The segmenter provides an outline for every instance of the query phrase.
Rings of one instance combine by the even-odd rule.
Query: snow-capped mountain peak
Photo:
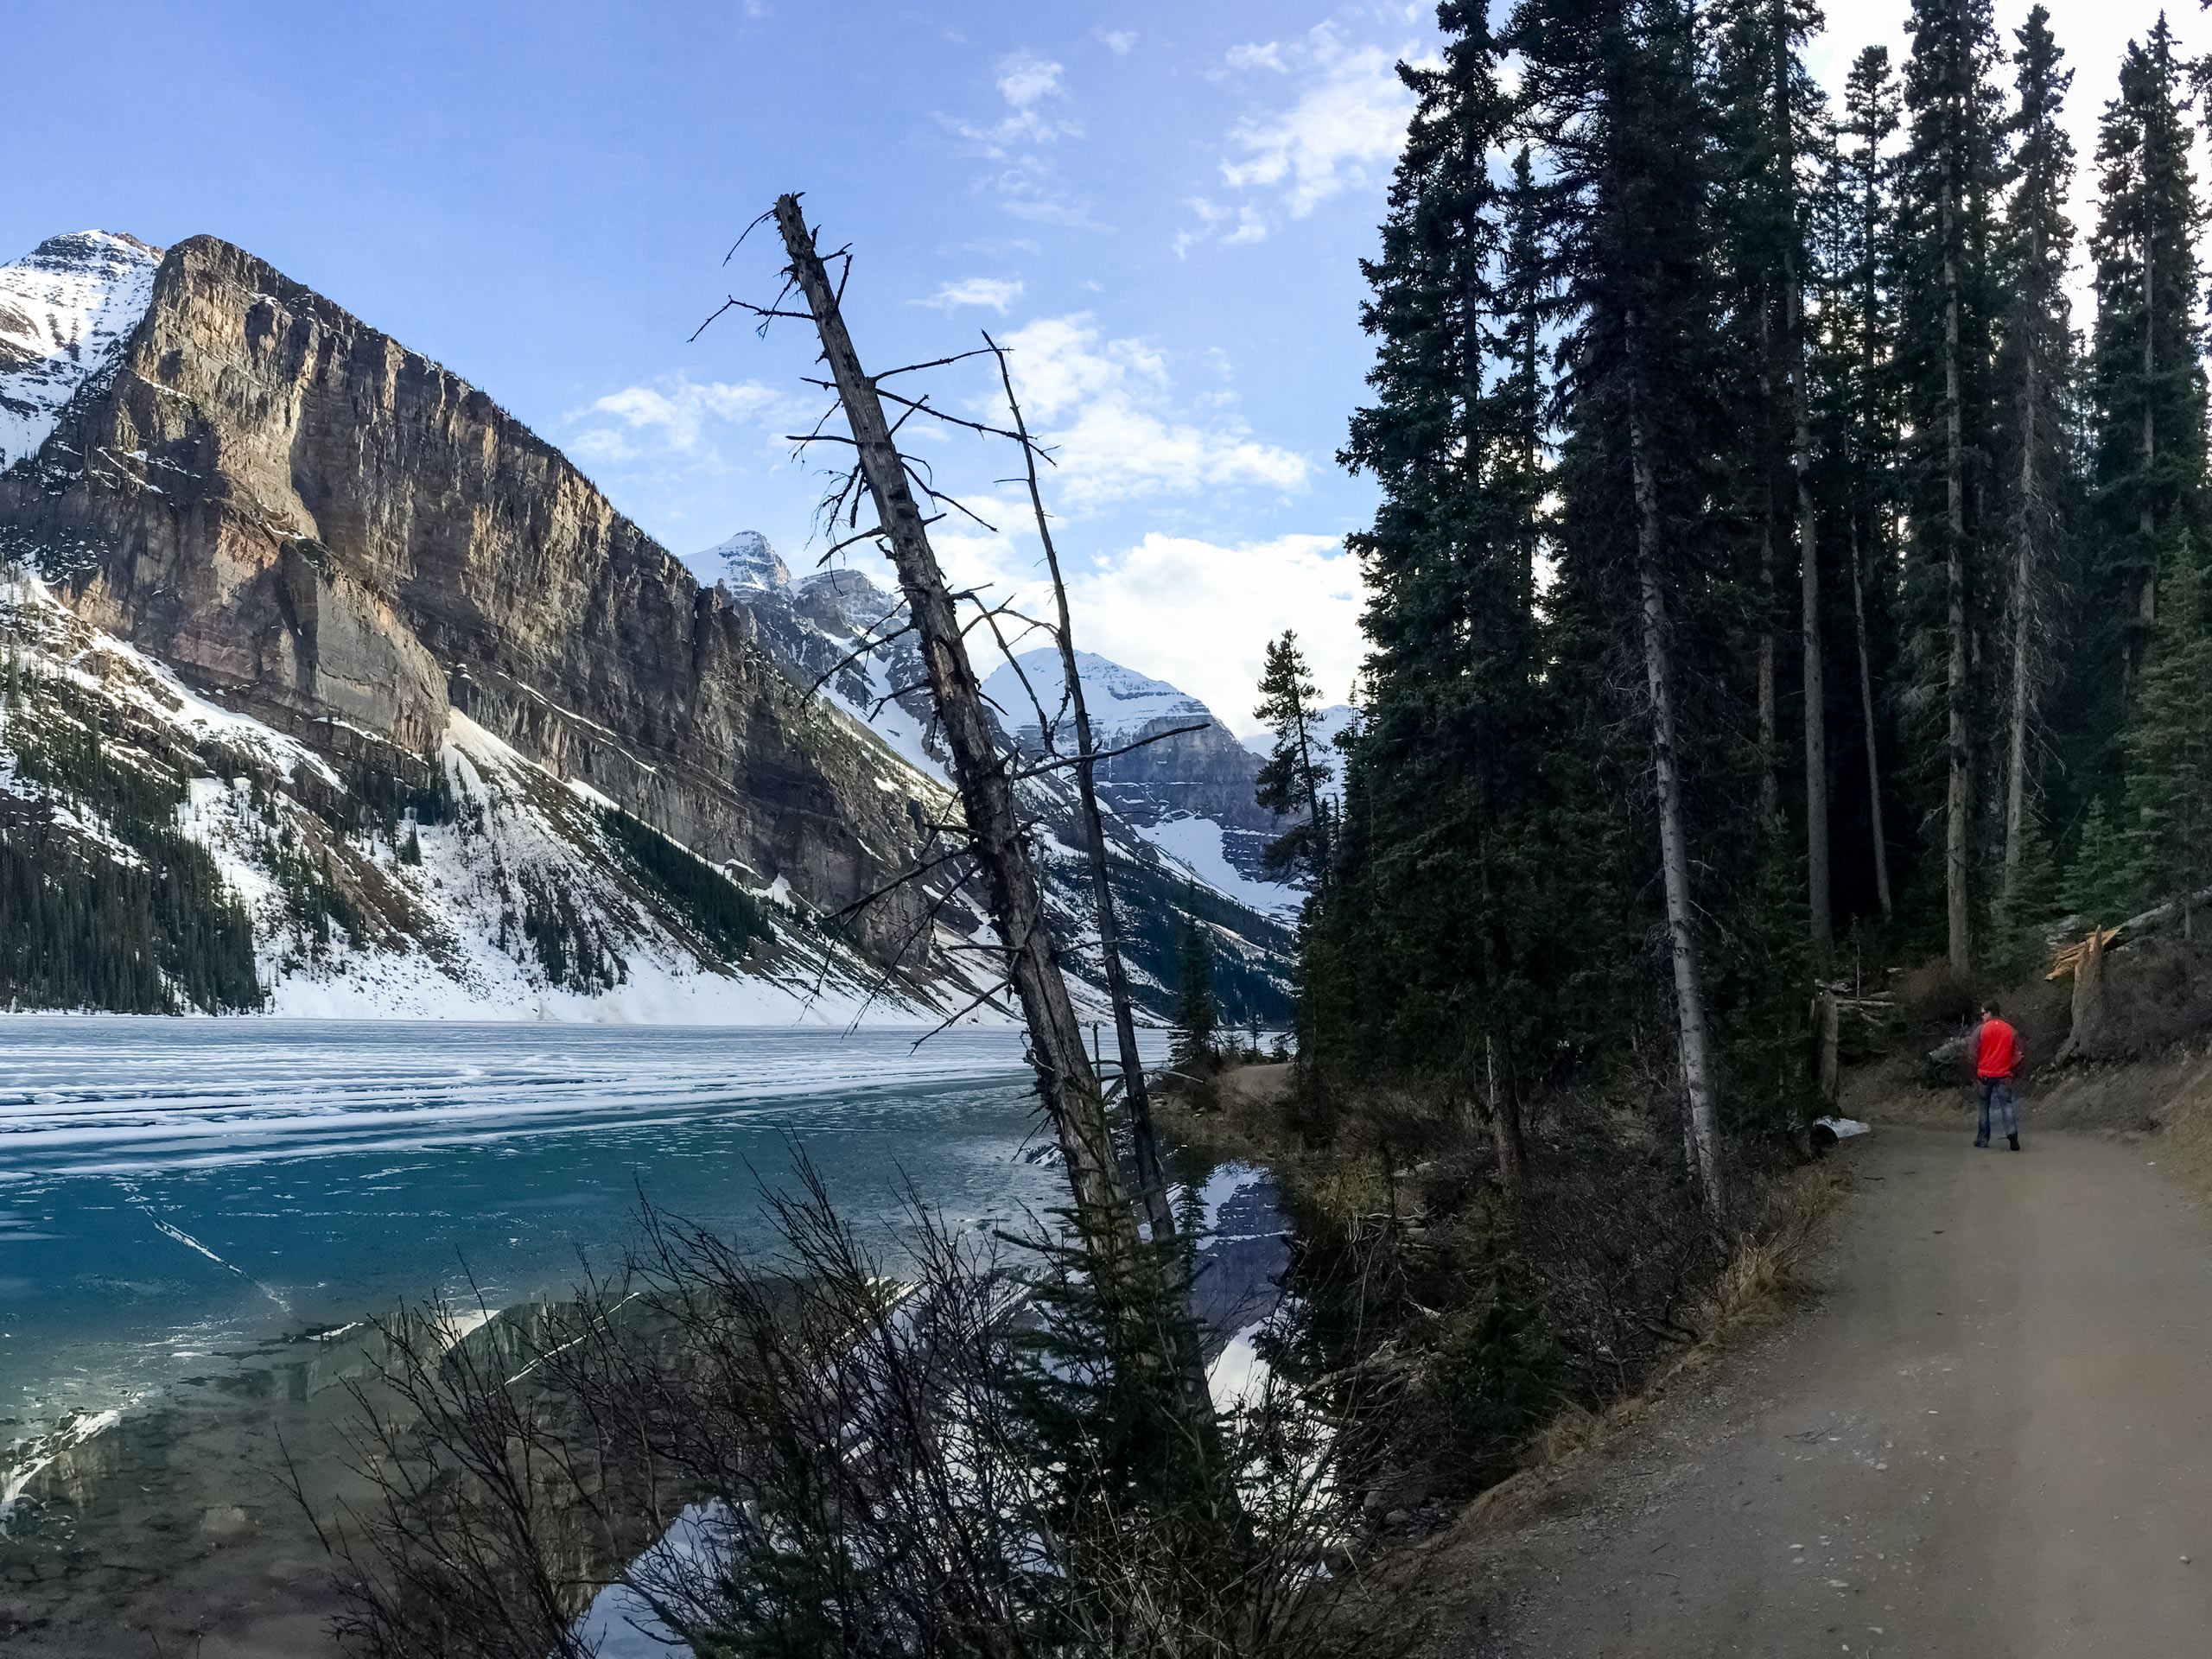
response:
[[[125,234],[90,230],[48,238],[32,252],[0,268],[0,470],[35,453],[51,432],[60,411],[86,380],[111,366],[148,308],[162,251]]]
[[[1204,703],[1179,689],[1091,652],[1078,650],[1075,654],[1095,741],[1103,748],[1135,738],[1157,721],[1190,724],[1206,721],[1227,729]],[[1002,710],[1008,727],[1033,733],[1038,728],[1037,708],[1021,685],[1024,675],[1048,718],[1060,724],[1059,747],[1073,747],[1072,722],[1061,716],[1062,667],[1057,648],[1046,647],[1020,654],[1020,674],[1010,664],[1003,664],[985,679],[983,691]]]
[[[763,533],[757,531],[741,531],[721,543],[682,561],[705,583],[723,582],[734,592],[784,589],[791,584],[791,573]]]

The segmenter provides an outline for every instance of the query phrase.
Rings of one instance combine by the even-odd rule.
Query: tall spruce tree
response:
[[[1273,752],[1255,779],[1255,802],[1278,817],[1298,820],[1264,849],[1263,861],[1269,871],[1302,870],[1316,893],[1325,890],[1332,869],[1332,809],[1325,788],[1335,774],[1318,728],[1319,692],[1297,645],[1294,631],[1287,630],[1268,645],[1258,689],[1261,697],[1255,716],[1274,734]]]
[[[2002,105],[1990,77],[1999,54],[1987,0],[1914,0],[1910,22],[1913,43],[1904,80],[1910,139],[1900,166],[1897,244],[1900,381],[1905,423],[1912,436],[1904,458],[1903,503],[1910,527],[1907,590],[1917,703],[1941,716],[1927,736],[1940,773],[1944,938],[1952,970],[1964,976],[1973,965],[1973,783],[1982,690],[1976,670],[1976,632],[1986,607],[1987,452],[1994,414],[1989,368],[1997,296],[1993,280],[1991,202],[1998,185]]]
[[[1728,0],[1723,9],[1714,89],[1720,111],[1722,257],[1729,270],[1730,331],[1758,413],[1743,425],[1751,439],[1740,469],[1751,482],[1762,614],[1758,642],[1758,701],[1764,806],[1770,812],[1777,799],[1777,576],[1794,550],[1797,566],[1808,923],[1814,949],[1825,951],[1833,939],[1821,582],[1808,379],[1806,309],[1815,167],[1825,136],[1821,95],[1800,61],[1800,48],[1821,21],[1810,0]]]
[[[1522,0],[1510,34],[1524,57],[1523,92],[1554,164],[1552,234],[1567,302],[1570,412],[1560,474],[1565,514],[1558,564],[1563,607],[1580,609],[1618,655],[1640,669],[1658,865],[1688,1132],[1701,1191],[1716,1217],[1726,1213],[1716,1045],[1707,1001],[1700,896],[1693,890],[1707,756],[1729,721],[1709,700],[1726,692],[1721,666],[1733,655],[1723,620],[1740,607],[1689,531],[1713,507],[1714,329],[1708,224],[1708,118],[1696,76],[1697,33],[1693,12],[1675,0]]]
[[[1376,480],[1382,497],[1371,529],[1350,539],[1367,578],[1367,689],[1361,734],[1350,755],[1340,885],[1308,931],[1303,1015],[1318,1047],[1472,1091],[1491,1102],[1503,1168],[1517,1157],[1520,1081],[1558,1041],[1541,991],[1553,930],[1537,884],[1556,874],[1535,842],[1548,785],[1538,692],[1542,661],[1532,601],[1543,491],[1541,349],[1549,279],[1539,237],[1548,192],[1522,156],[1501,188],[1513,111],[1496,79],[1498,50],[1478,0],[1439,9],[1446,41],[1440,66],[1400,69],[1418,101],[1391,190],[1380,257],[1363,266],[1373,292],[1361,321],[1377,344],[1371,404],[1355,413],[1342,462]]]
[[[2177,534],[2165,561],[2154,645],[2139,676],[2137,701],[2126,737],[2126,809],[2120,819],[2126,848],[2125,897],[2133,904],[2146,905],[2190,893],[2204,883],[2212,867],[2212,629],[2208,629],[2201,554],[2185,531]]]
[[[2198,531],[2205,453],[2205,395],[2196,339],[2197,283],[2193,243],[2202,219],[2190,171],[2183,81],[2187,69],[2162,14],[2147,37],[2128,44],[2120,67],[2118,95],[2106,106],[2098,137],[2099,219],[2091,244],[2097,306],[2091,374],[2094,512],[2122,699],[2129,696],[2155,632],[2157,577],[2162,556],[2180,531]]]
[[[2066,207],[2074,172],[2072,144],[2059,119],[2073,72],[2058,67],[2063,54],[2050,33],[2049,10],[2038,3],[2017,34],[2017,105],[2010,124],[2015,140],[2002,241],[2005,297],[1996,374],[1999,411],[1996,483],[2004,508],[2001,532],[2005,547],[2002,682],[2003,904],[2010,912],[2015,900],[2033,820],[2032,761],[2040,695],[2052,677],[2050,652],[2059,585],[2069,565],[2064,545],[2076,461],[2069,416],[2075,372],[2073,338],[2065,283],[2075,235]]]
[[[1885,922],[1894,909],[1885,805],[1886,699],[1889,659],[1885,649],[1892,604],[1897,451],[1899,435],[1895,357],[1897,326],[1891,253],[1896,163],[1885,149],[1900,124],[1901,105],[1886,47],[1865,48],[1847,73],[1842,121],[1828,148],[1828,175],[1820,195],[1826,249],[1819,353],[1815,367],[1833,514],[1840,520],[1847,559],[1859,715],[1858,736],[1866,774],[1868,855],[1876,903]]]

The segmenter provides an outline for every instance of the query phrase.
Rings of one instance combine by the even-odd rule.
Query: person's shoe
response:
[[[1985,1138],[1977,1138],[1973,1144],[1976,1149],[1986,1149],[1991,1143]]]
[[[2021,1149],[2017,1133],[2007,1136],[2011,1150],[2017,1152]]]

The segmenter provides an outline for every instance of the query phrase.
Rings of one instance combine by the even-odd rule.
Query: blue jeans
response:
[[[1980,1115],[1975,1146],[1987,1146],[1991,1138],[1993,1105],[1996,1110],[2002,1133],[2010,1137],[2017,1137],[2018,1128],[2016,1109],[2009,1078],[1979,1078]]]

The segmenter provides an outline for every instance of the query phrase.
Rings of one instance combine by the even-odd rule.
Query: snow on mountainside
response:
[[[683,558],[682,562],[708,588],[721,582],[736,590],[782,588],[790,586],[792,575],[761,531],[743,530],[717,546]]]
[[[1223,855],[1219,824],[1188,819],[1161,832],[1156,811],[1122,812],[1114,782],[1101,773],[1109,849],[1123,889],[1132,980],[1140,999],[1161,1014],[1171,1001],[1182,927],[1191,919],[1211,931],[1215,945],[1218,990],[1228,1014],[1280,1018],[1289,997],[1292,940],[1282,926],[1305,896],[1295,890],[1251,880]],[[690,562],[703,573],[710,556],[726,560],[718,594],[752,613],[767,650],[803,687],[820,681],[823,700],[871,731],[919,777],[950,787],[944,754],[934,736],[918,654],[906,638],[863,655],[855,647],[896,631],[904,619],[903,601],[850,567],[819,571],[794,582],[763,537],[747,532]],[[1096,1002],[1096,962],[1077,801],[1071,779],[1063,771],[1031,778],[1018,785],[1025,811],[1039,827],[1049,906],[1076,974],[1093,983],[1077,992]],[[1210,718],[1197,700],[1105,659],[1084,654],[1086,685],[1096,671],[1108,729],[1128,736],[1164,718],[1172,726]],[[1016,711],[1027,707],[1010,668],[988,677],[985,690],[1003,709],[1002,727],[1017,728]],[[1042,696],[1060,674],[1056,651],[1023,655],[1024,666]],[[1241,770],[1237,785],[1248,804],[1253,761],[1227,736],[1208,733]],[[1034,710],[1027,742],[1017,730],[1009,742],[1034,748]]]
[[[1118,747],[1160,722],[1175,726],[1209,721],[1226,734],[1234,735],[1203,702],[1168,683],[1147,677],[1094,653],[1078,650],[1075,655],[1096,744],[1101,747]],[[1021,685],[1026,674],[1063,749],[1072,748],[1072,722],[1065,715],[1059,691],[1063,670],[1055,647],[1020,653],[1020,675],[1011,664],[1002,664],[984,680],[983,690],[1002,711],[1008,726],[1027,736],[1038,731],[1038,711]]]
[[[1278,920],[1294,919],[1306,896],[1302,887],[1270,878],[1263,867],[1262,851],[1286,827],[1257,804],[1255,791],[1261,760],[1202,702],[1170,685],[1091,652],[1077,652],[1077,666],[1097,747],[1127,749],[1099,765],[1099,792],[1139,836],[1224,893]],[[1053,730],[1052,747],[1064,754],[1074,747],[1073,727],[1061,703],[1062,667],[1056,650],[1049,648],[1020,654],[1020,674],[1008,664],[988,677],[983,690],[1000,706],[1025,747],[1042,748],[1038,705]]]
[[[0,268],[0,469],[31,456],[51,432],[59,411],[86,381],[115,365],[123,344],[147,309],[161,251],[130,237],[94,230],[49,238],[28,255]]]
[[[0,950],[41,1005],[359,1018],[516,1019],[700,1024],[890,1022],[939,1017],[821,931],[783,883],[761,884],[738,868],[717,870],[578,784],[563,782],[456,710],[429,763],[436,768],[405,801],[293,737],[195,696],[162,665],[73,615],[35,577],[17,574],[0,583],[0,888],[38,914]],[[185,911],[191,932],[181,946],[132,920]]]

